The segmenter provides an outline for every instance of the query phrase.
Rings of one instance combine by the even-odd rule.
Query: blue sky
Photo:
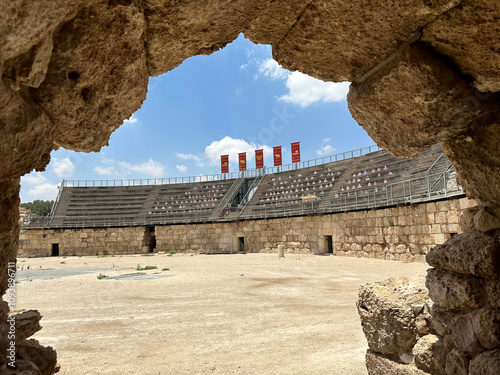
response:
[[[147,98],[142,107],[111,136],[109,144],[98,153],[79,153],[62,149],[51,152],[52,160],[44,172],[32,172],[21,179],[21,201],[28,202],[36,199],[55,200],[58,185],[63,179],[137,179],[188,176],[220,173],[220,154],[230,154],[230,172],[237,172],[237,153],[247,151],[247,168],[255,167],[253,149],[264,148],[265,166],[272,166],[272,146],[283,145],[283,164],[291,163],[290,143],[300,141],[302,161],[364,147],[374,144],[370,137],[352,118],[348,110],[345,96],[348,90],[348,83],[325,83],[298,72],[290,72],[282,68],[272,59],[270,46],[254,44],[240,35],[234,42],[210,56],[198,56],[187,59],[179,67],[156,78],[150,78]]]

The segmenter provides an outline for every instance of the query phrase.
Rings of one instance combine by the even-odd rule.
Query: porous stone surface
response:
[[[448,309],[465,311],[483,306],[487,300],[486,291],[483,285],[483,280],[471,275],[466,275],[450,271],[442,270],[432,268],[427,271],[426,284],[430,298],[437,304]]]
[[[443,143],[444,150],[456,169],[461,184],[470,198],[493,210],[500,208],[500,162],[499,99],[494,93],[499,90],[499,28],[500,6],[497,0],[440,0],[431,2],[399,1],[310,1],[219,0],[171,2],[163,0],[42,0],[34,2],[0,0],[0,129],[2,133],[0,151],[0,295],[5,292],[7,284],[7,262],[14,260],[18,239],[19,177],[33,169],[42,170],[49,161],[50,151],[61,146],[84,151],[96,151],[106,144],[111,133],[140,106],[146,95],[148,77],[170,70],[192,55],[212,53],[246,31],[253,41],[273,44],[273,55],[282,65],[328,80],[354,79],[348,99],[353,116],[379,145],[400,156],[412,156],[435,143]],[[493,235],[488,236],[476,231],[456,236],[429,253],[428,260],[434,267],[496,281],[499,276],[498,240],[494,236],[491,221],[478,219],[474,226]],[[340,250],[344,255],[365,253],[389,259],[403,256],[409,250],[413,259],[424,256],[431,244],[445,241],[454,231],[448,230],[448,236],[434,234],[433,242],[405,247],[404,233],[365,234],[377,239],[376,244],[352,242]],[[480,348],[472,341],[466,347],[473,356],[494,344],[496,336],[483,335],[474,327],[475,321],[492,322],[486,312],[483,318],[467,318]],[[311,251],[311,247],[300,247],[290,231],[288,235],[290,251]],[[32,362],[20,358],[18,365],[37,373]],[[319,235],[319,229],[308,227],[303,239]],[[370,356],[374,368],[380,368],[387,360]],[[447,366],[446,373],[461,372],[461,366]],[[495,296],[496,286],[486,288],[488,297]],[[400,243],[384,247],[388,236]],[[442,321],[440,331],[447,332],[446,322]],[[379,373],[390,374],[391,366]],[[343,232],[349,239],[357,236]]]
[[[41,346],[37,340],[31,339],[25,341],[19,345],[18,354],[19,357],[34,364],[39,371],[41,375],[51,375],[57,372],[57,355],[55,351],[51,346],[47,347]]]
[[[472,207],[467,209],[462,212],[459,223],[461,228],[464,232],[468,231],[474,228],[474,217],[476,214],[480,209],[480,207],[475,206],[477,207]]]
[[[283,39],[276,44],[272,54],[286,69],[297,70],[324,80],[341,81],[352,81],[360,78],[378,63],[393,53],[402,43],[416,38],[422,27],[457,4],[460,0],[442,0],[430,2],[419,2],[404,0],[396,2],[383,0],[362,0],[354,2],[348,2],[340,0],[311,1],[300,17]]]
[[[15,311],[9,314],[9,319],[13,319],[15,323],[15,366],[14,368],[8,364],[11,360],[6,357],[4,353],[10,353],[5,350],[0,358],[0,374],[21,374],[25,375],[29,374],[38,375],[51,375],[59,371],[59,366],[57,363],[57,354],[53,348],[41,346],[37,340],[31,339],[26,339],[41,329],[39,322],[42,317],[38,311],[34,310],[26,311]],[[0,338],[0,346],[5,346],[4,342],[9,336],[3,334]],[[6,316],[5,310],[4,314],[0,314],[3,323]],[[10,351],[10,339],[7,346]]]
[[[482,232],[489,232],[496,229],[500,228],[500,218],[495,215],[491,213],[486,208],[482,207],[474,217],[474,227],[478,230]]]
[[[419,339],[413,349],[414,360],[417,368],[435,375],[445,375],[445,370],[446,356],[447,352],[441,339],[435,335],[426,335]]]
[[[497,375],[500,370],[500,349],[489,351],[483,353],[479,355],[470,362],[469,373],[471,375]]]
[[[144,44],[146,25],[142,3],[138,1],[99,1],[80,10],[74,18],[62,25],[54,35],[53,50],[45,79],[38,89],[34,93],[35,102],[46,112],[57,130],[54,139],[55,145],[80,151],[97,151],[108,142],[110,134],[139,108],[146,97],[148,74]]]
[[[484,117],[471,124],[470,128],[463,134],[443,141],[443,148],[446,155],[451,160],[457,173],[458,181],[470,198],[476,198],[482,206],[496,207],[500,206],[499,198],[500,194],[498,188],[500,184],[500,149],[498,145],[500,141],[500,118],[498,114],[486,113]],[[485,100],[492,100],[493,94],[481,94],[477,92],[467,100],[471,110],[483,108]]]
[[[370,375],[428,375],[429,373],[421,370],[417,368],[413,365],[408,365],[400,363],[388,358],[381,354],[374,352],[370,350],[367,350],[366,357],[366,362],[368,373]]]
[[[466,130],[470,131],[469,126],[473,121],[488,115],[497,108],[496,99],[493,95],[472,110],[468,104],[468,98],[474,95],[474,89],[469,86],[461,72],[452,66],[433,50],[421,43],[405,44],[383,64],[375,69],[364,81],[351,83],[348,97],[349,109],[354,118],[370,135],[380,145],[398,156],[412,157],[434,144],[455,138]],[[402,137],[394,129],[404,130],[406,136]]]
[[[8,287],[9,272],[8,272],[9,262],[15,262],[19,236],[18,218],[19,216],[19,196],[20,182],[18,178],[4,180],[0,179],[0,208],[0,291],[0,295],[4,294]]]
[[[37,332],[42,328],[39,323],[39,322],[42,317],[40,313],[36,310],[28,310],[15,315],[16,338],[16,342],[21,342],[25,340]]]
[[[446,365],[445,370],[447,375],[468,375],[469,373],[468,369],[469,369],[470,356],[467,354],[455,348],[448,353],[446,357]]]
[[[427,256],[427,262],[432,266],[438,268],[465,274],[470,274],[488,279],[494,280],[500,278],[500,245],[497,239],[481,232],[475,230],[456,235],[443,244],[437,246],[430,250]]]
[[[500,38],[500,25],[497,18],[500,11],[500,3],[496,0],[466,0],[428,24],[423,30],[422,40],[429,43],[440,53],[451,58],[460,68],[463,72],[474,76],[474,86],[484,92],[495,92],[500,91],[500,59],[493,57],[500,54],[500,49],[497,43]]]
[[[372,351],[383,354],[399,356],[406,352],[410,352],[417,340],[417,330],[415,324],[416,316],[422,312],[428,295],[423,283],[423,277],[410,278],[389,279],[383,282],[368,284],[363,285],[359,291],[357,307],[361,320],[363,331],[368,341],[368,345]]]
[[[500,346],[500,312],[496,310],[484,309],[479,309],[463,315],[458,316],[452,319],[449,324],[450,334],[452,335],[456,348],[474,357],[487,349],[493,349]]]

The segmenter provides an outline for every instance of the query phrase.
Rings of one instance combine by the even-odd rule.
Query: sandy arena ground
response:
[[[281,259],[275,254],[218,255],[160,254],[152,256],[70,257],[19,259],[17,308],[37,308],[43,313],[42,330],[34,336],[43,344],[57,348],[61,374],[123,375],[128,374],[153,375],[182,374],[258,374],[357,375],[365,374],[364,355],[367,346],[355,307],[358,289],[361,284],[401,275],[423,274],[429,266],[422,264],[327,256],[289,255]],[[142,266],[158,266],[156,270],[136,271],[138,264]],[[97,279],[100,273],[113,277],[125,275],[125,277]]]

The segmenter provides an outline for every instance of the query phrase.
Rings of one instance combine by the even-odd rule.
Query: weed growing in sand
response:
[[[169,255],[173,255],[176,254],[176,251],[173,251],[173,250],[169,252]]]
[[[155,266],[149,266],[141,267],[140,263],[139,265],[138,263],[136,270],[140,271],[149,270],[157,269],[159,267]]]
[[[101,273],[97,276],[98,281],[99,280],[100,280],[108,277],[109,276]]]
[[[154,254],[152,253],[149,253],[145,254],[140,255],[142,256],[154,256]]]
[[[162,271],[168,271],[171,269],[167,268],[163,268]]]

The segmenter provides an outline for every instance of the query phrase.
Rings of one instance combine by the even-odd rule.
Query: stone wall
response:
[[[428,270],[425,285],[423,279],[413,278],[390,279],[383,282],[363,285],[360,290],[357,306],[369,348],[366,357],[368,375],[406,374],[423,375],[427,374],[442,375],[491,375],[500,373],[500,211],[474,207],[464,211],[460,221],[464,232],[431,249],[427,256],[428,263],[433,267]]]
[[[76,255],[133,254],[144,253],[148,252],[149,235],[146,227],[127,227],[129,228],[62,229],[40,230],[26,230],[21,232],[20,237],[20,246],[18,254],[19,257],[40,257],[51,256],[53,244],[59,244],[59,255],[68,256]]]
[[[366,257],[391,260],[412,261],[424,261],[429,250],[437,244],[442,244],[453,235],[461,232],[459,217],[464,210],[475,205],[475,201],[464,198],[399,207],[335,214],[274,219],[254,220],[226,223],[192,224],[159,226],[155,228],[156,240],[156,251],[197,252],[224,251],[239,250],[239,238],[244,237],[245,252],[277,252],[277,245],[284,244],[286,253],[310,253],[319,254],[328,252],[327,236],[331,236],[333,253],[340,256]],[[58,243],[60,255],[91,255],[102,254],[104,250],[111,254],[122,254],[143,253],[148,251],[149,234],[145,227],[130,227],[132,228],[31,230],[21,231],[19,257],[51,256],[52,244]]]

